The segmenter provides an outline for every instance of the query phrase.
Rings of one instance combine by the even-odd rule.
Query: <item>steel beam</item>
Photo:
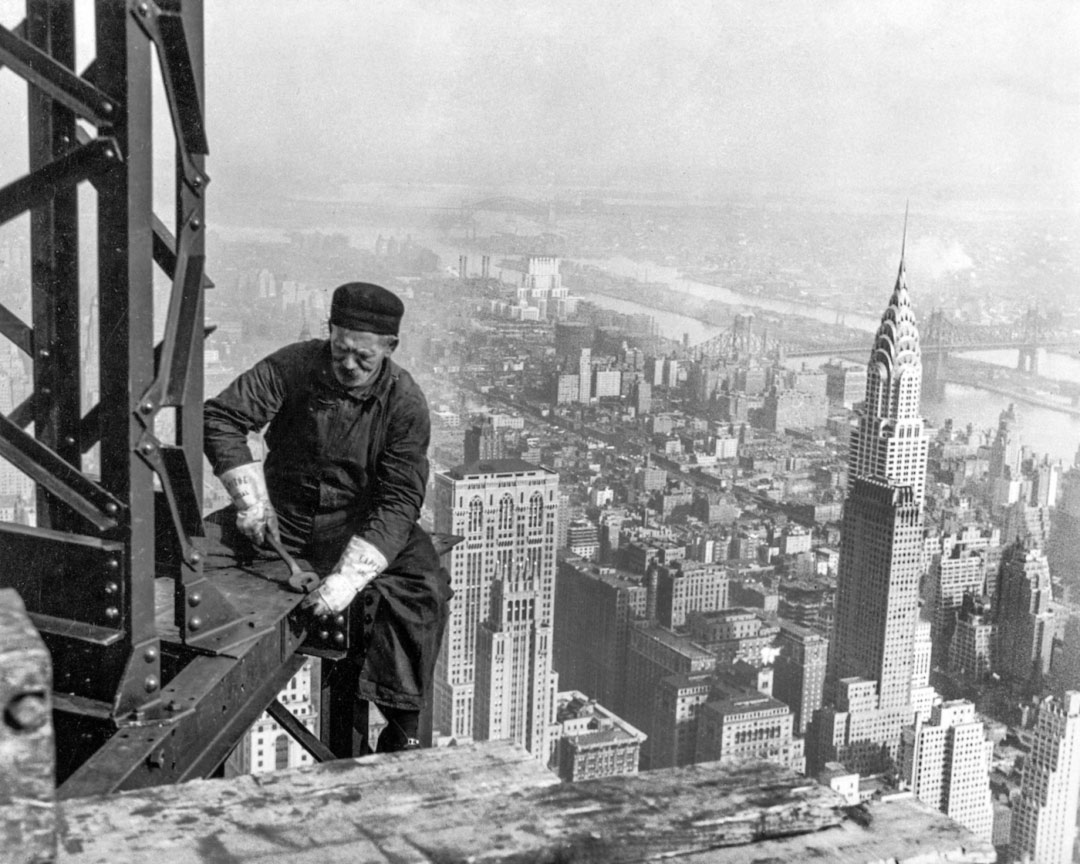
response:
[[[160,643],[154,620],[155,535],[153,473],[136,452],[143,427],[135,417],[134,395],[143,392],[153,377],[152,229],[152,125],[151,104],[152,84],[150,46],[129,13],[131,4],[114,0],[96,0],[94,14],[97,51],[95,78],[100,89],[115,96],[125,107],[111,131],[126,166],[98,190],[98,286],[101,426],[110,432],[100,441],[101,485],[122,502],[131,516],[117,536],[125,545],[125,572],[130,575],[127,595],[129,628],[126,638],[129,654],[121,704],[129,711],[153,709],[161,688]]]
[[[78,240],[78,195],[75,183],[56,190],[52,197],[32,210],[31,223],[34,347],[35,437],[70,465],[81,467],[81,452],[78,446],[82,363],[80,348]],[[74,148],[75,118],[70,100],[35,81],[29,88],[29,135],[31,172],[47,168]],[[72,71],[75,62],[74,11],[72,5],[42,0],[28,0],[26,24],[27,47],[61,79],[79,81]],[[83,526],[45,484],[39,484],[37,495],[37,525],[49,528],[78,530]],[[114,160],[104,154],[116,151],[106,144],[100,158],[106,167]]]
[[[30,6],[38,9],[29,13],[26,22],[27,41],[0,25],[0,61],[48,98],[55,101],[99,127],[113,124],[122,107],[117,101],[74,73],[67,62],[48,46],[43,50],[39,46],[37,29],[45,20],[35,16],[42,8],[62,16],[72,12],[70,4],[35,0],[31,0]]]
[[[34,356],[34,334],[32,328],[0,303],[0,334],[9,339],[28,356]]]
[[[169,681],[162,691],[162,710],[152,717],[120,722],[93,755],[63,781],[57,793],[62,799],[178,782],[210,775],[303,663],[305,658],[295,652],[305,635],[306,612],[295,611],[303,598],[257,575],[261,564],[252,571],[231,567],[214,570],[214,579],[229,600],[256,610],[248,641],[230,655],[205,656],[173,642],[164,645],[165,666]],[[164,594],[169,592],[168,580],[159,580]],[[280,567],[280,562],[267,560],[265,567]],[[171,614],[166,600],[162,607],[164,616]]]
[[[289,711],[276,697],[270,703],[266,710],[270,717],[307,752],[318,762],[332,761],[337,758],[335,754],[303,725],[298,718]]]
[[[29,209],[48,203],[60,192],[73,185],[109,171],[118,162],[119,152],[112,137],[97,138],[0,189],[0,224],[4,224]]]
[[[86,477],[77,469],[64,460],[48,447],[26,433],[10,420],[0,414],[0,455],[26,474],[103,532],[118,527],[125,511],[123,503],[108,491]]]

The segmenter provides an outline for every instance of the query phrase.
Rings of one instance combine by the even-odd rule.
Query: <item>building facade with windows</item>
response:
[[[553,471],[514,458],[462,465],[434,475],[433,529],[466,538],[442,559],[450,574],[455,594],[450,603],[450,615],[436,667],[433,729],[444,739],[471,740],[475,729],[474,703],[478,638],[482,625],[491,617],[493,581],[520,572],[526,572],[535,583],[536,599],[534,614],[538,626],[550,627],[553,619],[557,524],[559,505],[558,475]]]

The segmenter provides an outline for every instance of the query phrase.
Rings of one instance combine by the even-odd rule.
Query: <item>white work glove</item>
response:
[[[262,464],[261,462],[251,462],[225,471],[219,477],[237,510],[236,524],[239,531],[261,547],[264,543],[265,534],[268,530],[276,537],[278,530],[276,514],[270,501]]]
[[[316,615],[320,616],[339,613],[345,610],[360,591],[388,566],[387,560],[377,547],[355,535],[349,542],[337,564],[315,592],[309,595],[304,604]]]

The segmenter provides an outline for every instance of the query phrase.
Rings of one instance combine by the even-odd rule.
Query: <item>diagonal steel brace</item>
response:
[[[137,5],[132,13],[141,28],[156,47],[162,78],[176,139],[185,182],[197,195],[210,179],[191,159],[192,154],[205,155],[209,153],[201,104],[181,13],[178,2],[156,2],[145,0]]]
[[[0,303],[0,333],[10,340],[28,356],[33,356],[34,330],[5,306]]]
[[[107,172],[122,161],[119,147],[114,139],[107,137],[99,137],[0,189],[0,225],[35,207],[50,201],[59,190]]]
[[[99,485],[86,477],[77,469],[49,448],[22,430],[8,418],[0,415],[0,456],[43,486],[102,531],[117,527],[122,508],[120,502]]]
[[[121,107],[118,101],[109,96],[40,49],[26,41],[14,32],[0,25],[0,61],[14,72],[55,100],[98,127],[109,126],[116,122],[121,112]]]

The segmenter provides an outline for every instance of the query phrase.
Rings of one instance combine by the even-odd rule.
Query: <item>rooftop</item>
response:
[[[505,459],[483,460],[456,466],[450,469],[447,473],[453,478],[459,480],[483,475],[518,474],[555,474],[549,469],[517,458],[509,458]]]

